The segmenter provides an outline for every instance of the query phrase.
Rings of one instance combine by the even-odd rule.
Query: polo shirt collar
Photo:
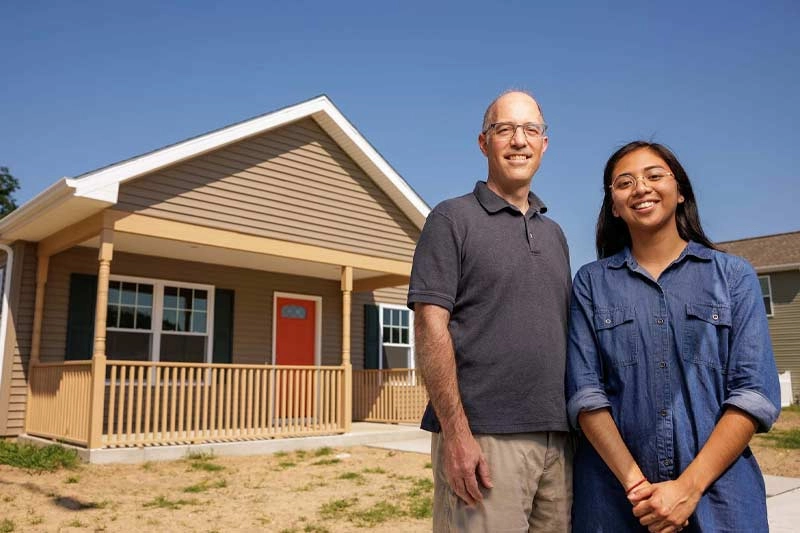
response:
[[[508,202],[489,189],[485,181],[477,181],[473,192],[480,204],[488,213],[493,214],[504,209],[509,209],[516,212],[520,210]],[[528,201],[533,213],[539,213],[543,214],[547,212],[547,208],[539,198],[531,191],[528,192]]]
[[[710,261],[713,257],[713,251],[705,246],[699,243],[690,240],[687,245],[675,261],[676,264],[689,256],[696,258],[703,261]],[[627,264],[629,268],[634,269],[639,266],[632,254],[630,248],[626,246],[623,250],[610,257],[607,264],[611,268],[620,268]]]

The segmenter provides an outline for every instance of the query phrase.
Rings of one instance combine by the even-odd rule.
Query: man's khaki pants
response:
[[[452,490],[446,480],[442,467],[440,434],[432,433],[432,458],[434,477],[433,531],[437,533],[450,532],[569,532],[572,497],[572,441],[567,432],[539,432],[514,434],[474,435],[488,464],[493,488],[481,487],[484,502],[470,509]]]

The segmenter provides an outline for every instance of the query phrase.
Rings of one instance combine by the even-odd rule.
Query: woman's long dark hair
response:
[[[684,198],[684,202],[677,204],[676,217],[677,230],[682,239],[694,241],[713,249],[717,249],[704,233],[701,225],[695,197],[688,175],[674,154],[664,145],[639,140],[628,143],[619,149],[609,158],[604,169],[603,182],[604,196],[596,227],[596,247],[598,258],[610,257],[631,244],[630,233],[626,224],[620,217],[615,217],[612,212],[612,192],[610,188],[614,169],[619,160],[628,154],[640,149],[648,149],[652,151],[666,162],[677,183],[679,192]]]

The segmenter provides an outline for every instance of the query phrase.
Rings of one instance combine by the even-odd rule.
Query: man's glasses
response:
[[[516,124],[509,122],[497,122],[489,125],[483,132],[483,135],[493,129],[494,136],[501,140],[507,140],[512,138],[516,133],[517,128],[521,127],[527,139],[534,140],[543,137],[547,128],[547,124],[534,123]]]
[[[674,176],[671,172],[667,172],[662,170],[654,170],[642,176],[638,177],[628,174],[624,174],[617,176],[609,186],[610,189],[614,191],[621,192],[632,190],[635,188],[639,180],[642,180],[646,186],[651,187],[660,182],[665,178],[669,176]]]

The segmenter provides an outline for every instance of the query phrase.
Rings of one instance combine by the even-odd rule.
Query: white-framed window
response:
[[[413,337],[413,313],[405,306],[386,304],[379,304],[379,323],[381,355],[378,359],[380,369],[407,368],[415,368]]]
[[[771,285],[771,280],[769,275],[758,276],[761,287],[762,296],[767,316],[772,317],[774,313],[772,302]]]
[[[214,287],[209,285],[124,276],[110,276],[106,323],[107,333],[106,354],[111,359],[133,360],[137,361],[207,363],[212,362]]]

